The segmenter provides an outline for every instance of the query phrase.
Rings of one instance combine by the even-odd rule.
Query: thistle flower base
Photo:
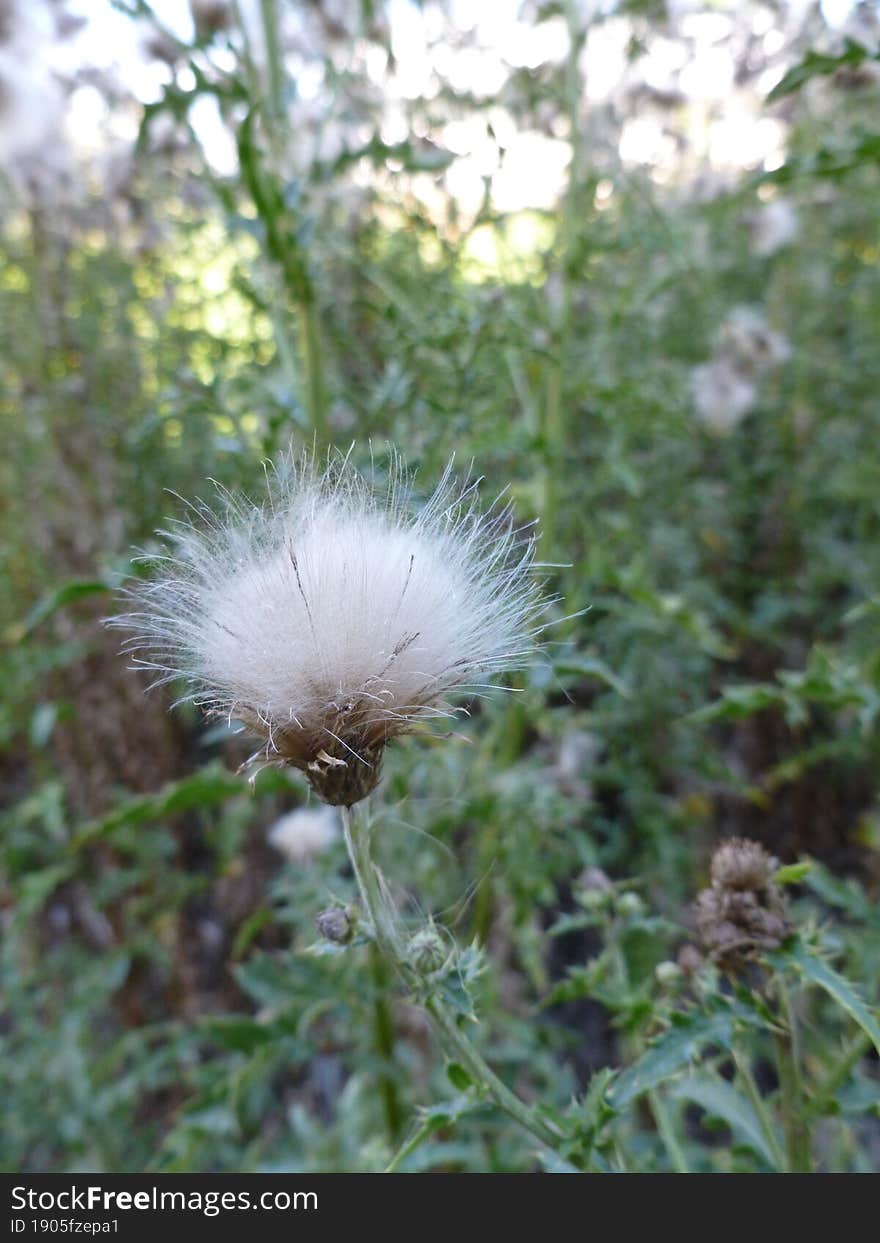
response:
[[[360,751],[357,756],[345,760],[324,751],[304,770],[311,787],[318,798],[325,803],[334,806],[350,807],[368,796],[378,784],[380,778],[383,747],[367,753]]]

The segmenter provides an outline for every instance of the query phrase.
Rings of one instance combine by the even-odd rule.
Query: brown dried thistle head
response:
[[[761,951],[776,948],[789,932],[782,892],[773,878],[779,863],[756,842],[735,838],[720,845],[712,858],[710,871],[711,885],[698,895],[696,906],[697,924],[707,952],[726,972],[737,973]]]

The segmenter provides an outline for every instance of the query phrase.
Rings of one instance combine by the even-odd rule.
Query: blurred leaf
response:
[[[760,1122],[750,1101],[730,1084],[719,1078],[705,1074],[693,1074],[672,1084],[668,1090],[672,1098],[689,1101],[700,1106],[710,1117],[719,1119],[728,1125],[736,1138],[753,1149],[772,1169],[776,1168],[775,1159],[761,1128]]]
[[[461,1064],[454,1062],[449,1062],[446,1067],[446,1075],[452,1085],[459,1091],[463,1092],[473,1086],[473,1081],[470,1075],[467,1071]]]
[[[844,52],[836,55],[823,54],[810,50],[800,62],[787,71],[783,78],[770,92],[767,97],[767,102],[772,103],[802,88],[805,83],[817,76],[828,76],[845,67],[858,67],[867,60],[874,59],[866,48],[847,37]]]
[[[777,869],[773,876],[773,880],[779,885],[800,884],[810,873],[814,866],[811,860],[806,860],[783,866]]]
[[[554,670],[560,679],[583,678],[594,678],[603,682],[625,698],[632,698],[632,691],[625,681],[621,678],[600,658],[586,654],[571,658],[567,658],[554,663]]]
[[[245,1016],[212,1016],[203,1022],[203,1029],[211,1040],[225,1049],[251,1054],[259,1047],[278,1039],[271,1026]]]
[[[8,642],[13,643],[19,642],[60,609],[83,598],[112,590],[109,584],[101,580],[72,580],[56,588],[41,599],[30,611],[22,622],[14,624],[8,628],[5,636]]]
[[[816,951],[799,940],[789,951],[780,951],[780,956],[793,963],[805,979],[823,989],[861,1028],[871,1040],[880,1055],[880,1026],[876,1015],[860,995],[857,987],[838,972]]]
[[[744,1008],[724,1005],[721,1009],[708,1010],[693,1010],[684,1014],[673,1014],[671,1027],[652,1042],[647,1051],[633,1064],[622,1071],[608,1092],[608,1103],[615,1109],[623,1108],[645,1092],[656,1087],[688,1066],[711,1044],[727,1049],[731,1048],[737,1023],[742,1022],[754,1027],[758,1022],[757,1016]]]
[[[37,912],[56,888],[71,877],[74,866],[72,861],[67,861],[43,869],[26,874],[19,884],[18,917],[25,918]]]
[[[79,849],[98,839],[109,836],[121,828],[163,819],[194,808],[204,808],[216,806],[234,797],[250,796],[251,788],[247,778],[231,773],[218,764],[212,763],[188,777],[168,784],[156,794],[137,796],[127,800],[105,815],[85,825],[73,835],[71,849]],[[295,780],[279,769],[262,771],[258,779],[261,791],[276,790],[289,791],[298,789]]]

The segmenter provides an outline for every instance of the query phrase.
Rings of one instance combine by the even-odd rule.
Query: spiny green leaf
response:
[[[691,1064],[708,1045],[718,1045],[730,1049],[733,1040],[736,1024],[744,1022],[751,1027],[763,1022],[758,1014],[739,1004],[725,1004],[722,1009],[696,1010],[673,1017],[673,1025],[655,1040],[641,1057],[621,1073],[609,1091],[607,1100],[613,1109],[621,1109],[647,1091],[659,1085]]]
[[[829,964],[819,953],[799,941],[786,954],[787,958],[796,965],[803,977],[824,990],[863,1030],[880,1054],[880,1025],[875,1014],[868,1006],[854,985]]]

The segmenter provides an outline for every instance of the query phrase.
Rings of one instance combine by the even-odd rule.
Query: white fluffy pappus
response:
[[[710,431],[719,435],[726,435],[733,431],[751,411],[757,399],[757,389],[751,379],[743,375],[727,357],[718,357],[693,369],[691,376],[691,387],[695,410],[698,420]]]
[[[224,513],[217,515],[201,501],[193,508],[196,523],[180,522],[165,534],[173,546],[168,554],[143,559],[156,562],[157,574],[127,591],[133,610],[108,621],[133,633],[125,645],[137,665],[155,670],[159,684],[182,676],[190,685],[189,698],[213,714],[239,720],[264,739],[265,761],[291,764],[304,772],[318,796],[327,803],[348,806],[366,796],[377,783],[385,744],[425,719],[454,715],[446,697],[452,692],[480,693],[493,673],[526,665],[534,654],[539,618],[548,604],[534,578],[534,528],[515,528],[509,504],[500,499],[483,511],[478,504],[477,483],[457,482],[450,463],[433,494],[420,508],[410,505],[410,478],[395,459],[384,488],[357,473],[346,458],[337,458],[322,472],[311,459],[284,458],[268,477],[269,497],[261,506],[220,491]]]

